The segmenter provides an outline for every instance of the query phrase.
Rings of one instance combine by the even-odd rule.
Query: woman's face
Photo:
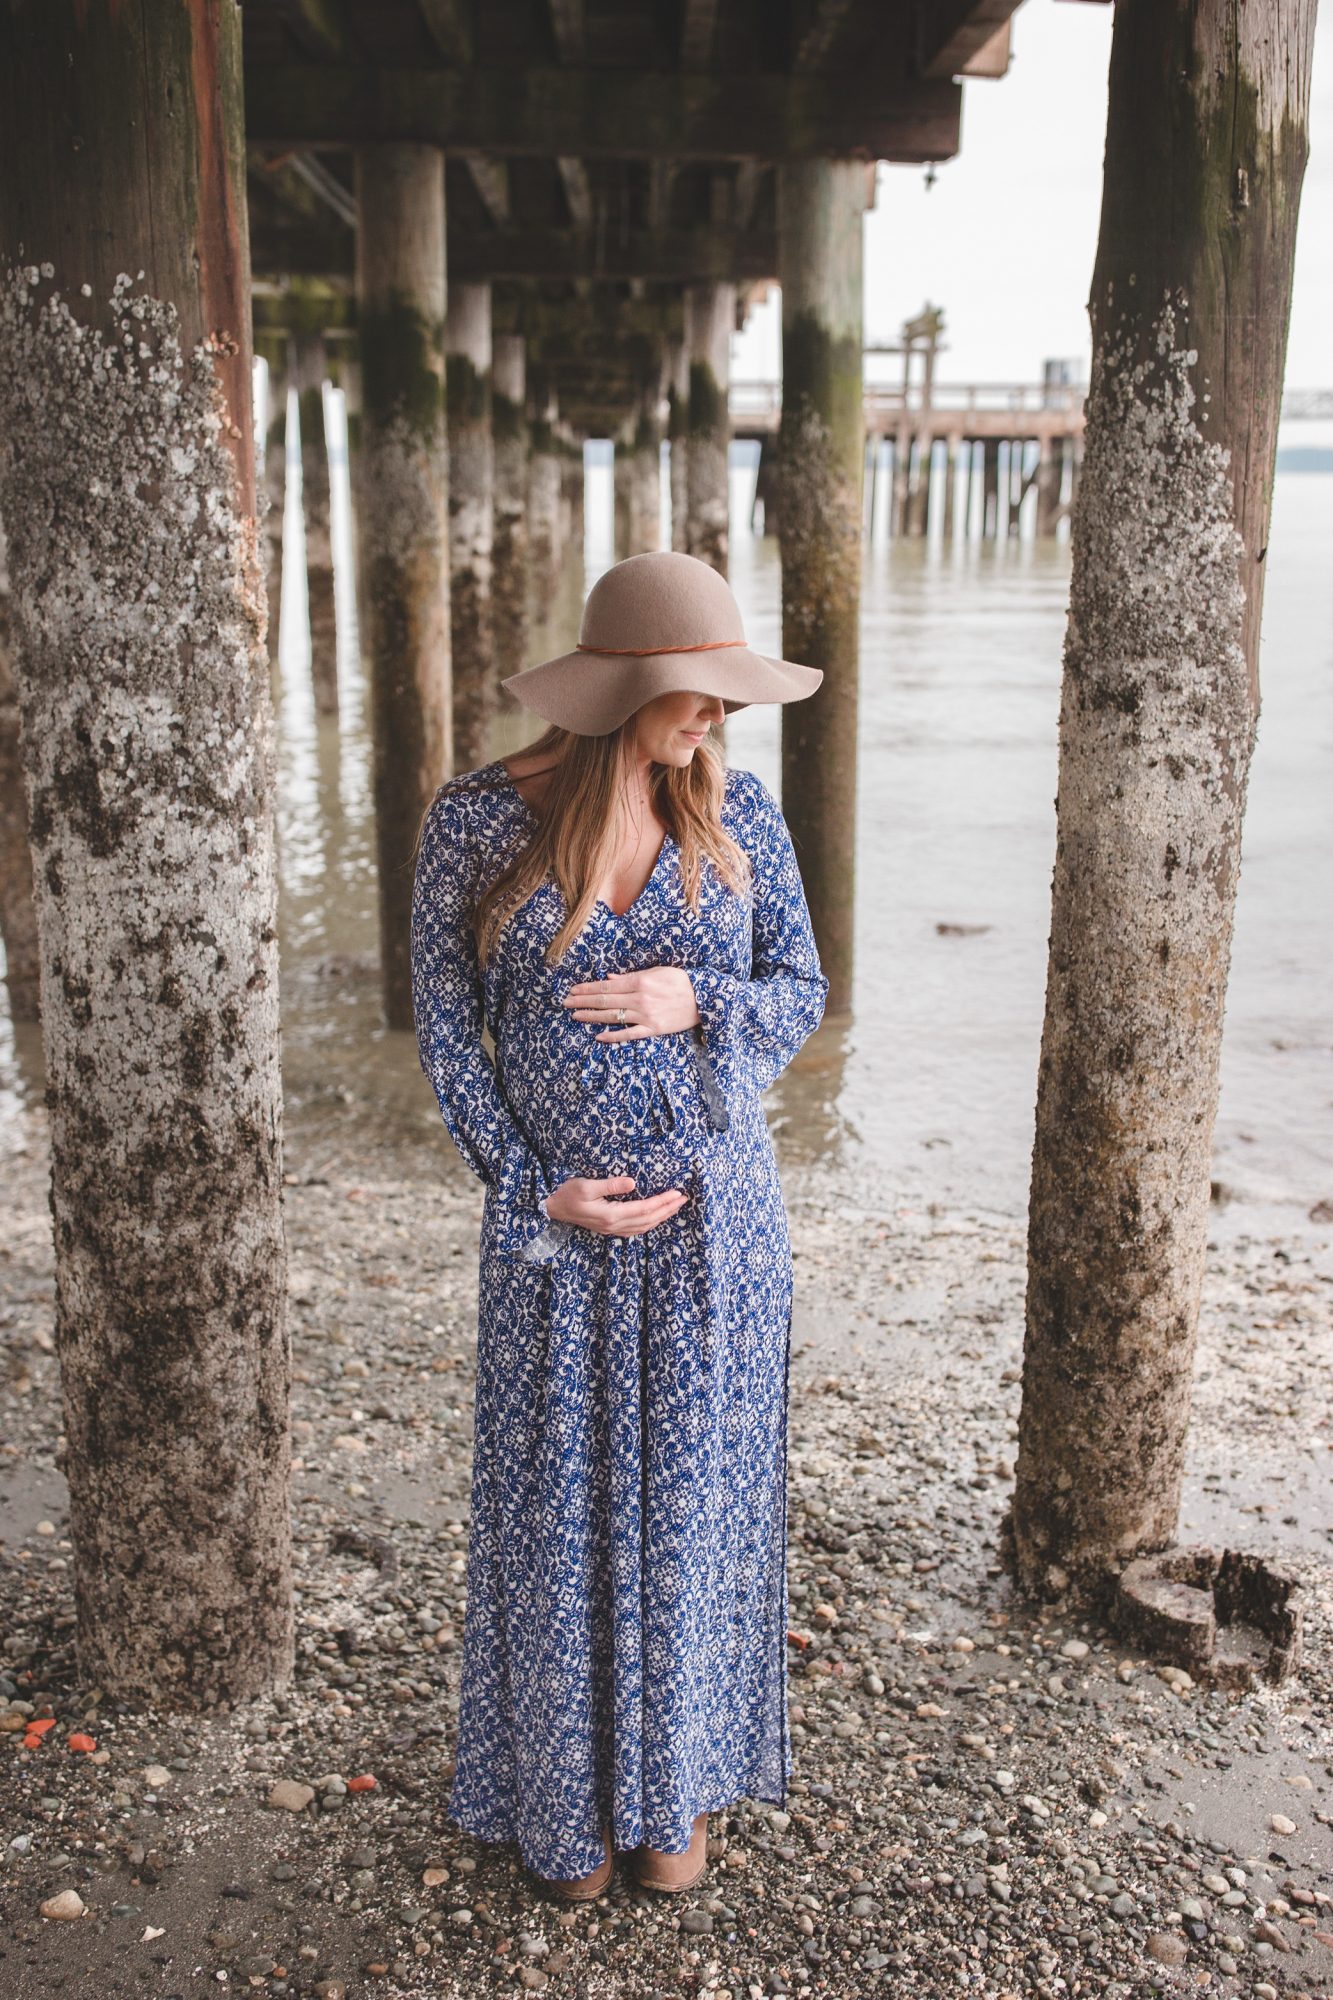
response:
[[[670,692],[651,699],[635,715],[636,753],[658,763],[682,767],[688,765],[709,727],[723,722],[725,715],[722,697],[688,692]]]

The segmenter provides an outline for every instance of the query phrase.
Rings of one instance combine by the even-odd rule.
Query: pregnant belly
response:
[[[503,1032],[498,1052],[504,1094],[548,1170],[561,1178],[632,1173],[646,1182],[638,1191],[645,1194],[680,1185],[695,1158],[717,1141],[717,1129],[688,1031],[619,1043],[598,1043],[585,1024],[533,1013]]]

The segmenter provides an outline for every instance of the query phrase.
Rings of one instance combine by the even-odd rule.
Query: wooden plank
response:
[[[716,279],[761,280],[774,277],[777,269],[776,232],[703,225],[694,228],[635,232],[626,238],[595,229],[558,231],[509,229],[459,235],[451,231],[448,240],[449,272],[461,280],[641,280],[682,283]],[[250,235],[253,271],[262,277],[315,276],[333,278],[351,273],[354,253],[351,233],[336,240],[300,224],[269,220],[255,225]]]
[[[886,81],[876,74],[848,76],[737,75],[720,90],[716,77],[663,74],[610,74],[603,70],[435,70],[299,65],[252,68],[245,77],[248,135],[269,143],[327,146],[405,140],[438,144],[452,152],[552,155],[562,158],[778,159],[844,156],[912,163],[951,158],[959,148],[961,86],[946,78]]]

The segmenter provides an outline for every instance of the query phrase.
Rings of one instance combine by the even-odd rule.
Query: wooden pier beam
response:
[[[685,295],[685,323],[689,370],[687,508],[686,551],[726,574],[728,560],[730,415],[728,403],[731,337],[735,320],[736,288],[730,281],[688,285]]]
[[[301,489],[312,681],[316,711],[324,715],[338,714],[337,635],[331,525],[330,474],[322,387],[328,370],[323,332],[304,327],[295,333],[292,344],[292,370],[296,389],[300,443]]]
[[[492,624],[497,680],[520,671],[527,664],[528,624],[528,503],[529,447],[526,387],[526,341],[520,333],[495,334],[493,345],[492,422],[494,456],[494,514]]]
[[[491,614],[493,565],[494,453],[492,430],[492,297],[489,283],[451,285],[445,333],[447,357],[454,746],[455,767],[458,772],[477,768],[489,759],[491,724],[498,705]]]
[[[289,1685],[295,1652],[289,1516],[290,1431],[271,705],[257,523],[239,7],[231,0],[144,0],[135,9],[46,0],[8,11],[0,101],[0,503],[8,530],[25,782],[37,899],[55,1261],[55,1340],[61,1379],[79,1682],[117,1701],[198,1713]]]
[[[784,657],[825,669],[825,680],[814,697],[782,707],[783,806],[799,859],[823,967],[829,979],[828,1012],[835,1015],[849,1011],[852,985],[864,423],[862,369],[862,240],[867,170],[857,161],[831,160],[781,166],[778,189],[783,358],[780,526]]]
[[[1258,635],[1299,199],[1306,157],[1315,0],[1275,0],[1262,11],[1233,0],[1120,0],[1113,30],[1100,238],[1090,294],[1093,371],[1086,413],[1086,464],[1073,522],[1071,592],[1060,723],[1056,858],[1029,1216],[1027,1318],[1015,1491],[1002,1542],[1007,1563],[1024,1591],[1104,1609],[1124,1564],[1170,1545],[1177,1531],[1210,1207],[1211,1155],[1244,802],[1258,711]]]
[[[389,1028],[410,1030],[413,1024],[409,944],[412,859],[421,819],[437,787],[453,768],[450,669],[448,481],[443,330],[446,300],[444,159],[434,146],[404,143],[360,148],[355,157],[361,404],[356,501],[364,650],[370,682],[383,1008]]]
[[[998,538],[1000,517],[999,440],[988,437],[983,442],[982,514],[981,533],[983,538]]]

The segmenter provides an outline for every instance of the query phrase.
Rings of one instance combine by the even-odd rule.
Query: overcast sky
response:
[[[865,321],[867,341],[894,340],[903,321],[929,302],[944,308],[946,352],[937,370],[944,381],[1038,381],[1045,357],[1078,358],[1085,377],[1089,344],[1086,302],[1094,262],[1100,202],[1112,7],[1073,0],[1027,0],[1014,19],[1011,67],[1003,80],[965,82],[960,153],[937,168],[933,187],[925,187],[925,168],[881,164],[876,208],[865,219]],[[1302,196],[1287,374],[1291,386],[1333,386],[1329,333],[1333,320],[1333,0],[1325,0],[1317,28],[1311,111],[1311,147]],[[739,380],[780,374],[777,288],[734,343],[733,376]]]

